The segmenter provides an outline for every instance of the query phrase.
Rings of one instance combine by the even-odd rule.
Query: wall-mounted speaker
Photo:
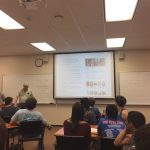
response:
[[[49,61],[49,55],[43,55],[42,57],[44,64],[48,63]]]
[[[125,58],[125,52],[119,52],[119,60],[124,60]]]

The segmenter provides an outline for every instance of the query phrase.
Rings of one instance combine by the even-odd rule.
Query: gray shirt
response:
[[[47,122],[46,120],[41,113],[33,110],[23,109],[21,109],[17,111],[11,119],[12,122],[19,122],[27,120],[40,120],[44,123],[42,124],[45,124],[46,126]]]

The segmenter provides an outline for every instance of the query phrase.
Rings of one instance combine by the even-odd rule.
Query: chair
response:
[[[115,146],[114,144],[114,140],[116,139],[108,138],[102,138],[101,141],[101,146],[102,150],[122,150],[122,147],[120,146]]]
[[[88,139],[83,136],[67,136],[63,135],[65,136],[56,136],[57,145],[56,143],[55,148],[55,150],[89,150],[89,145],[87,143],[88,141],[86,140]]]
[[[38,148],[41,150],[43,150],[44,146],[43,140],[44,134],[44,127],[42,121],[23,121],[20,123],[19,132],[19,144],[21,145],[21,149],[25,149],[23,147],[23,142],[32,141],[38,141],[39,143]]]

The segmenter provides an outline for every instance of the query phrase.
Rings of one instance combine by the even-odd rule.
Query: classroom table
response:
[[[96,142],[97,144],[100,139],[100,137],[97,132],[97,125],[91,125],[91,141],[93,144],[93,146]],[[64,128],[63,127],[61,128],[57,131],[56,131],[54,135],[56,138],[56,142],[57,144],[57,140],[59,136],[64,136]]]
[[[20,127],[16,125],[12,125],[8,123],[5,124],[8,132],[6,143],[6,150],[10,149],[9,148],[9,142],[10,134],[12,130],[17,129]]]
[[[91,125],[91,138],[94,139],[99,138],[100,137],[97,132],[97,125]],[[64,128],[63,127],[61,128],[56,132],[55,133],[54,135],[57,137],[58,136],[64,136]]]
[[[0,104],[0,109],[4,108],[5,106],[5,104]]]

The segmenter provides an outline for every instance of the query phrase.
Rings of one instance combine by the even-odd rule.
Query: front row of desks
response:
[[[92,139],[97,138],[99,137],[97,131],[97,125],[91,125],[91,137]],[[54,134],[56,137],[59,136],[64,136],[64,128],[63,127],[61,128]]]
[[[91,139],[98,139],[100,137],[97,132],[97,125],[91,125]],[[59,136],[64,136],[64,128],[63,127],[61,128],[54,134],[56,137]]]
[[[8,130],[8,135],[6,143],[6,149],[8,150],[9,148],[9,142],[10,132],[15,129],[20,128],[18,126],[7,124],[9,123],[6,123],[6,127]],[[97,133],[97,125],[91,125],[91,137],[92,139],[96,139],[99,138],[98,134]],[[63,127],[61,128],[54,134],[56,137],[59,136],[64,136],[64,128]]]
[[[91,143],[96,149],[95,144],[98,145],[95,143],[99,143],[100,136],[98,134],[97,129],[97,125],[91,125]],[[63,127],[61,128],[54,134],[56,138],[56,144],[53,145],[55,145],[55,149],[57,149],[57,147],[61,146],[59,144],[61,140],[61,138],[59,138],[64,136],[64,128]]]

